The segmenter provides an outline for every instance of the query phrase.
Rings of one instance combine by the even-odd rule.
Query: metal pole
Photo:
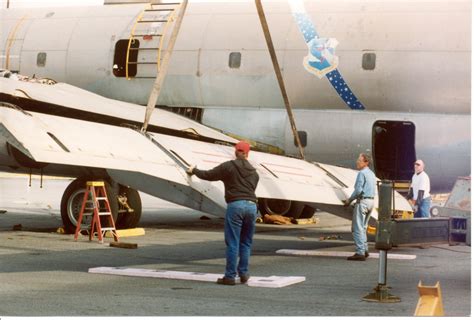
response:
[[[262,5],[260,0],[255,0],[255,2],[262,27],[265,37],[267,45],[272,61],[274,69],[283,98],[287,112],[294,137],[297,143],[301,159],[304,159],[303,147],[302,147],[297,130],[294,118],[289,100],[286,90],[281,72],[275,51],[272,40],[268,25]]]
[[[10,0],[7,0],[6,6],[7,10],[9,8]]]
[[[184,15],[187,6],[188,0],[183,0],[181,5],[179,14],[177,19],[165,54],[163,60],[163,62],[154,83],[148,102],[143,126],[141,130],[145,132],[154,109],[162,87],[162,84],[167,73],[169,62],[179,31]]]
[[[393,181],[384,180],[378,185],[379,187],[378,195],[379,197],[377,231],[375,248],[379,250],[378,284],[373,292],[363,297],[364,301],[391,303],[396,302],[400,302],[400,298],[389,293],[389,287],[387,287],[387,264],[388,266],[387,256],[388,250],[392,249],[392,240],[391,236],[393,223],[392,216],[393,211],[392,209]]]
[[[387,251],[385,250],[380,250],[379,253],[379,267],[378,284],[381,285],[386,285],[387,265]]]

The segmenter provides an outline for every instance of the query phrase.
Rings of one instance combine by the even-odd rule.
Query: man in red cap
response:
[[[225,199],[228,204],[225,219],[226,267],[224,278],[219,278],[216,283],[226,285],[235,285],[235,277],[239,275],[241,283],[246,283],[249,278],[249,272],[248,268],[257,213],[256,198],[255,192],[259,179],[257,172],[247,160],[250,149],[250,145],[244,141],[240,141],[235,146],[235,155],[236,159],[225,162],[210,170],[206,171],[200,170],[193,166],[187,169],[187,173],[191,175],[195,174],[198,177],[205,180],[214,181],[220,180],[224,182],[225,190]]]

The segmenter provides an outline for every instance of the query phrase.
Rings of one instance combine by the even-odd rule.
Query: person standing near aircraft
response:
[[[414,164],[414,168],[415,172],[412,178],[409,193],[407,198],[414,208],[415,213],[414,216],[416,218],[429,218],[430,216],[431,197],[430,196],[430,181],[429,177],[424,170],[425,166],[423,160],[416,160]]]
[[[249,163],[248,158],[250,146],[246,141],[240,141],[235,146],[235,155],[236,159],[225,162],[210,170],[206,171],[197,169],[196,166],[192,166],[187,169],[189,176],[194,174],[201,179],[212,181],[216,181],[220,180],[224,182],[225,192],[225,199],[228,205],[226,210],[224,231],[226,247],[226,267],[224,277],[217,280],[217,284],[230,285],[235,285],[235,276],[239,275],[241,283],[246,283],[250,277],[248,268],[257,214],[257,199],[255,192],[259,179],[256,169]]]
[[[375,174],[369,169],[370,159],[368,155],[361,153],[356,162],[357,169],[359,170],[355,183],[354,190],[350,198],[345,201],[344,206],[349,206],[352,201],[356,200],[356,203],[353,209],[352,226],[352,230],[353,238],[355,243],[356,251],[354,255],[347,258],[348,260],[359,261],[365,261],[369,255],[368,251],[367,236],[366,234],[371,212],[374,206],[374,199],[376,183],[376,179]]]

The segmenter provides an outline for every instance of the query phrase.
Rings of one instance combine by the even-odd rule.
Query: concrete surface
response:
[[[216,273],[223,272],[225,263],[223,233],[223,220],[146,196],[142,197],[145,209],[140,226],[146,229],[146,235],[122,240],[139,244],[137,249],[120,249],[89,241],[84,236],[74,243],[72,235],[64,235],[54,232],[62,224],[59,215],[60,196],[70,180],[58,179],[45,179],[43,188],[39,189],[39,180],[35,178],[30,189],[27,178],[5,175],[0,178],[0,210],[8,210],[0,216],[0,316],[331,316],[413,316],[418,299],[417,283],[421,280],[426,285],[433,285],[440,280],[445,312],[447,316],[469,316],[471,312],[471,247],[439,245],[425,249],[413,248],[395,248],[391,253],[417,255],[415,260],[389,260],[388,265],[388,283],[392,288],[391,293],[400,297],[402,302],[394,304],[365,303],[361,299],[377,285],[378,259],[370,259],[364,262],[352,262],[340,257],[283,256],[275,253],[280,249],[347,251],[353,250],[350,231],[350,222],[321,212],[316,213],[321,221],[318,225],[286,226],[258,225],[250,268],[253,276],[305,276],[307,281],[284,288],[254,288],[242,285],[232,287],[194,281],[138,278],[93,274],[86,273],[89,268],[105,266]],[[339,240],[320,240],[321,236],[338,235]],[[13,225],[22,224],[22,231],[12,231]]]

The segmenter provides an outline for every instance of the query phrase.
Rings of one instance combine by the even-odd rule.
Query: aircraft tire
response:
[[[304,208],[303,208],[301,213],[299,217],[299,218],[304,219],[308,219],[312,217],[315,213],[316,209],[310,206],[306,205],[304,205]]]
[[[140,196],[137,190],[123,186],[121,186],[119,194],[126,196],[128,205],[133,209],[133,212],[119,212],[116,224],[117,229],[124,229],[135,228],[138,224],[140,220],[142,212],[142,204]]]
[[[301,215],[305,207],[304,203],[303,203],[296,201],[292,201],[289,211],[285,214],[285,216],[296,219],[300,218]]]
[[[70,183],[64,192],[61,201],[61,216],[65,232],[71,234],[75,232],[77,221],[81,208],[85,190],[86,182],[95,179],[84,177],[80,177]],[[112,216],[115,222],[117,220],[118,208],[117,193],[106,180],[105,185],[107,195],[111,209]],[[103,226],[107,226],[104,223]],[[101,217],[102,219],[106,217]]]
[[[285,215],[289,212],[291,205],[291,201],[287,200],[273,199],[261,198],[259,199],[258,200],[258,208],[262,216],[262,217],[267,214],[270,215]]]

